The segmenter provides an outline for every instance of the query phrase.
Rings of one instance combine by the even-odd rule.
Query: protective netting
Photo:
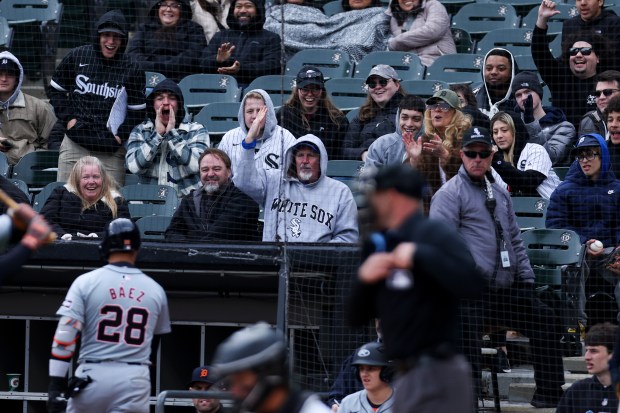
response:
[[[274,257],[286,282],[280,289],[281,324],[287,327],[294,377],[301,387],[327,394],[351,351],[377,337],[373,324],[355,329],[345,323],[345,305],[361,259],[357,243],[367,235],[357,218],[372,219],[355,181],[376,167],[404,162],[423,172],[432,192],[425,197],[425,212],[432,210],[431,195],[457,174],[465,155],[458,150],[468,127],[488,128],[500,151],[493,158],[496,182],[513,196],[514,219],[521,231],[549,228],[555,232],[523,234],[524,249],[536,277],[534,294],[523,299],[519,285],[464,306],[464,351],[479,368],[502,372],[498,355],[481,354],[484,346],[506,353],[512,369],[522,369],[533,383],[532,368],[561,376],[561,356],[582,356],[584,332],[593,324],[616,321],[616,272],[609,269],[606,255],[588,255],[586,244],[599,239],[608,255],[620,241],[617,169],[620,165],[620,77],[614,56],[618,34],[601,19],[596,33],[584,32],[577,7],[564,3],[541,9],[534,3],[485,3],[424,1],[418,14],[374,0],[264,4],[259,0],[32,1],[2,0],[0,4],[0,48],[11,52],[0,54],[0,179],[21,189],[12,195],[30,204],[53,224],[60,243],[96,241],[111,218],[128,217],[137,222],[147,245],[160,251],[221,245],[221,251],[273,241],[283,246]],[[301,242],[312,243],[306,253],[289,254],[286,246]],[[496,227],[489,226],[478,237],[495,246]],[[618,20],[611,7],[603,9],[604,19]],[[491,384],[483,382],[481,392],[492,393]]]

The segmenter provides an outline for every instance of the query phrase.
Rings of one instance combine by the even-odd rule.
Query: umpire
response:
[[[381,319],[384,342],[388,357],[395,360],[398,372],[395,387],[399,390],[395,395],[394,411],[401,413],[422,413],[465,412],[468,406],[473,406],[470,368],[464,356],[458,353],[458,304],[460,298],[479,296],[485,288],[486,282],[478,273],[469,250],[458,233],[440,222],[428,220],[423,216],[421,199],[425,189],[423,177],[409,166],[399,165],[380,169],[374,180],[374,188],[368,195],[376,227],[379,232],[372,235],[370,242],[372,252],[359,268],[358,279],[353,288],[348,309],[349,321],[354,325],[365,325],[373,316]]]

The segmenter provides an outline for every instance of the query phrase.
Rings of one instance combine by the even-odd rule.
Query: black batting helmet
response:
[[[359,365],[380,366],[382,367],[380,375],[381,380],[388,383],[391,382],[394,372],[393,363],[388,358],[385,353],[385,349],[382,343],[378,342],[370,342],[362,346],[357,350],[352,360],[351,364],[358,368],[358,379],[359,377]]]
[[[103,257],[107,258],[111,252],[120,252],[137,251],[140,247],[141,243],[140,232],[136,224],[129,219],[125,218],[119,218],[110,222],[106,228],[103,239],[99,246],[100,253]]]

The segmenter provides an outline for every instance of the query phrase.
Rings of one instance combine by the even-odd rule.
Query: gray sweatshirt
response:
[[[366,390],[362,390],[349,395],[342,400],[339,413],[393,413],[393,406],[394,394],[383,403],[375,412],[368,400],[367,392]]]

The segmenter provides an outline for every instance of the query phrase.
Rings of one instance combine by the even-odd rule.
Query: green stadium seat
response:
[[[1,175],[6,178],[10,177],[10,173],[11,165],[9,164],[7,156],[2,152],[0,152],[0,175]]]
[[[480,39],[485,34],[493,30],[500,29],[515,28],[519,27],[520,18],[513,6],[503,3],[492,2],[488,3],[474,3],[463,6],[453,17],[451,26],[460,28],[469,32],[473,39]]]
[[[564,180],[567,173],[570,168],[571,167],[553,167],[554,172],[555,172],[559,179],[563,181]]]
[[[429,80],[412,80],[401,82],[401,85],[408,94],[412,94],[418,96],[422,98],[429,98],[435,93],[440,90],[449,88],[449,84],[445,82],[441,81]]]
[[[13,179],[18,179],[24,181],[29,187],[31,192],[37,192],[46,185],[57,180],[58,162],[59,152],[56,150],[42,150],[28,153],[21,158],[17,164],[13,166],[11,177]]]
[[[328,162],[326,174],[330,177],[335,178],[354,178],[358,176],[364,164],[364,161],[350,160],[329,160]]]
[[[560,13],[550,18],[548,24],[547,34],[550,35],[562,33],[562,26],[564,21],[571,18],[580,15],[574,2],[569,4],[561,3],[556,3],[556,9],[560,11]],[[533,30],[535,26],[538,14],[539,5],[536,5],[524,16],[521,23],[521,27],[524,28]]]
[[[44,187],[41,191],[34,196],[33,204],[33,208],[36,212],[40,212],[42,208],[54,189],[65,184],[65,182],[51,182]]]
[[[521,55],[514,55],[514,58],[519,71],[519,72],[524,71],[538,72],[538,69],[534,62],[532,55],[529,53]]]
[[[424,78],[425,67],[422,64],[419,58],[415,53],[407,52],[385,51],[372,52],[365,56],[361,61],[357,63],[353,74],[353,78],[366,79],[369,73],[374,66],[381,64],[386,64],[392,66],[402,80],[420,80]]]
[[[340,110],[347,111],[360,107],[367,98],[368,94],[364,79],[358,78],[353,79],[347,78],[334,78],[336,79],[331,79],[325,83],[325,89],[331,100]]]
[[[23,180],[15,179],[11,179],[11,182],[21,190],[28,198],[30,202],[31,199],[31,194],[29,191],[28,185]]]
[[[219,141],[224,134],[230,130],[239,127],[238,116],[240,105],[240,103],[232,102],[225,102],[221,103],[216,103],[208,105],[202,108],[200,112],[194,116],[194,121],[200,123],[206,127],[212,141]]]
[[[516,29],[496,29],[486,34],[476,45],[476,53],[479,54],[484,55],[493,48],[500,47],[508,50],[514,55],[526,55],[531,54],[531,45],[533,33],[532,29]]]
[[[450,84],[459,83],[471,83],[481,81],[482,77],[481,73],[484,61],[484,56],[475,54],[455,54],[439,56],[427,70],[425,78],[436,81],[442,81]]]
[[[553,41],[550,42],[549,47],[552,54],[555,58],[560,58],[560,57],[562,53],[562,35],[558,34]]]
[[[13,36],[13,29],[9,26],[8,22],[4,16],[0,16],[0,51],[9,50],[11,47]]]
[[[158,241],[166,239],[164,235],[173,217],[169,216],[146,216],[137,220],[136,223],[140,231],[142,241]]]
[[[326,16],[332,16],[336,14],[344,12],[341,1],[339,0],[335,0],[327,3],[322,6],[323,11]]]
[[[129,211],[131,216],[134,221],[147,216],[172,216],[177,208],[179,202],[176,190],[170,186],[164,185],[136,184],[138,185],[130,185],[122,187],[120,191],[123,197],[128,203]]]
[[[295,85],[296,76],[290,76],[286,75],[282,76],[278,75],[268,75],[264,76],[261,76],[255,79],[246,87],[245,92],[246,93],[254,89],[263,89],[269,94],[275,107],[280,107],[289,99],[292,93],[292,89]]]
[[[474,49],[474,43],[475,43],[472,39],[470,34],[466,30],[456,27],[452,27],[451,30],[452,36],[456,46],[457,53],[472,53]]]
[[[178,84],[183,94],[185,105],[192,114],[198,113],[200,109],[210,103],[219,102],[238,102],[240,97],[240,91],[236,79],[230,75],[210,74],[193,74],[185,77]]]
[[[359,114],[359,108],[356,108],[351,110],[346,113],[346,116],[350,124]]]
[[[303,66],[310,65],[317,67],[321,72],[325,78],[342,78],[351,77],[352,71],[352,66],[349,54],[343,51],[327,49],[306,49],[298,52],[287,62],[285,75],[296,76]]]
[[[517,222],[522,231],[532,229],[545,228],[546,211],[548,206],[549,200],[538,197],[512,197],[513,209],[517,218]]]

